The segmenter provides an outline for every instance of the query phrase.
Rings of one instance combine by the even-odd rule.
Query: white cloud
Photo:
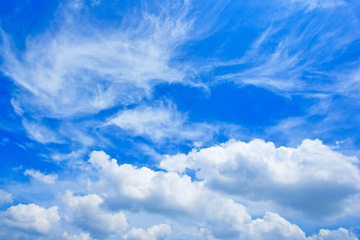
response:
[[[77,234],[72,235],[66,232],[65,231],[62,235],[63,238],[67,240],[92,240],[91,235],[87,233],[83,233]]]
[[[339,23],[338,19],[342,19],[352,25],[353,19],[350,14],[348,16],[333,14],[308,18],[304,16],[294,23],[288,25],[284,25],[285,20],[296,16],[289,6],[295,5],[299,5],[310,10],[317,8],[331,8],[342,5],[347,5],[345,1],[337,0],[286,0],[282,1],[286,10],[282,11],[270,16],[269,25],[253,42],[252,46],[248,48],[244,55],[230,61],[219,63],[219,67],[226,66],[239,66],[241,70],[223,74],[218,76],[218,81],[226,80],[234,82],[240,85],[252,85],[256,86],[289,96],[283,93],[302,94],[307,97],[311,97],[311,93],[322,93],[326,94],[339,93],[342,89],[342,85],[352,85],[350,80],[344,80],[341,76],[338,80],[336,75],[340,75],[349,67],[347,62],[336,65],[332,71],[323,68],[323,64],[331,62],[342,56],[337,54],[339,50],[346,48],[359,39],[359,36],[355,34],[352,30]],[[278,18],[278,16],[274,17],[274,15],[286,16]],[[328,48],[328,44],[332,44],[332,48]],[[358,66],[354,61],[351,65]]]
[[[139,169],[129,164],[118,165],[116,160],[111,158],[103,152],[93,151],[90,156],[89,162],[96,168],[100,170],[101,180],[92,187],[97,188],[101,192],[105,191],[109,197],[107,202],[110,208],[125,207],[131,209],[143,209],[150,213],[153,212],[161,213],[170,216],[187,216],[210,221],[212,226],[216,226],[218,232],[236,233],[243,224],[251,219],[247,213],[245,207],[206,189],[203,186],[203,182],[192,182],[189,176],[180,176],[174,173],[157,172],[144,167]]]
[[[103,204],[103,199],[99,196],[95,194],[91,194],[83,196],[74,196],[71,191],[67,191],[63,196],[62,200],[67,207],[70,212],[69,221],[73,223],[82,229],[90,233],[93,237],[102,239],[114,234],[121,233],[125,230],[128,226],[127,220],[125,214],[121,212],[114,213],[105,211],[101,207],[102,202]]]
[[[277,214],[269,212],[266,212],[265,216],[261,219],[256,219],[251,222],[248,227],[248,235],[243,239],[262,239],[271,240],[284,239],[301,240],[305,240],[305,233],[296,225],[290,223],[281,217]]]
[[[58,212],[58,207],[56,206],[47,209],[39,206],[35,204],[30,204],[26,205],[22,204],[17,204],[19,205],[9,207],[5,212],[1,212],[1,223],[10,228],[16,229],[27,233],[44,234],[48,233],[60,219]]]
[[[63,140],[59,138],[55,132],[49,129],[45,126],[41,124],[39,124],[35,122],[30,122],[26,120],[23,120],[23,125],[26,130],[32,139],[39,142],[44,144],[51,143],[61,143],[64,141]]]
[[[345,240],[358,240],[358,239],[355,234],[343,228],[339,228],[338,230],[334,230],[320,229],[319,234],[309,237],[309,240],[336,240],[340,239]]]
[[[155,225],[145,230],[144,229],[136,228],[132,228],[124,237],[125,240],[164,240],[168,238],[170,236],[171,232],[171,228],[169,225],[165,224],[161,224],[159,225]]]
[[[143,136],[154,141],[159,141],[165,139],[171,139],[172,141],[185,139],[198,140],[205,140],[211,138],[212,134],[216,129],[206,124],[196,124],[187,122],[187,116],[177,111],[175,106],[172,104],[159,104],[159,106],[149,106],[145,105],[132,109],[120,111],[116,116],[108,120],[107,125],[115,125],[126,131],[127,131],[136,136]]]
[[[94,126],[102,125],[102,120],[96,122],[75,124],[71,119],[67,122],[68,117],[81,116],[95,114],[102,110],[117,106],[126,106],[139,103],[146,97],[151,97],[154,84],[164,83],[183,82],[186,67],[173,63],[172,59],[176,55],[175,49],[193,36],[188,33],[192,28],[192,20],[187,16],[189,5],[188,1],[169,4],[169,9],[159,5],[159,10],[155,16],[144,4],[137,10],[139,14],[121,17],[122,21],[121,25],[96,27],[82,18],[80,11],[75,11],[67,8],[85,8],[89,4],[94,7],[100,3],[99,1],[77,1],[68,4],[60,4],[56,15],[60,18],[53,20],[55,27],[34,37],[28,36],[26,40],[25,48],[20,51],[13,46],[11,37],[0,29],[0,55],[2,59],[0,70],[5,75],[14,81],[18,89],[13,95],[12,104],[16,113],[22,116],[24,128],[32,139],[41,143],[64,143],[68,140],[87,146],[93,145],[97,139],[89,131],[95,135]],[[45,117],[55,118],[61,123],[50,129],[41,121]],[[185,84],[191,84],[188,80]]]
[[[220,65],[228,65],[232,66],[255,63],[252,67],[247,67],[243,70],[239,72],[229,73],[219,76],[219,80],[229,80],[241,85],[252,85],[269,89],[273,91],[299,91],[304,89],[305,85],[300,79],[302,72],[312,64],[313,59],[306,59],[307,56],[303,53],[304,50],[298,48],[297,45],[300,45],[303,38],[296,33],[296,28],[292,26],[293,31],[284,36],[276,43],[276,47],[263,51],[263,45],[267,44],[272,39],[273,35],[277,34],[281,29],[271,26],[269,26],[254,42],[245,54],[245,55],[237,60],[233,60],[228,63],[223,63]]]
[[[232,141],[216,146],[193,151],[186,155],[180,154],[173,156],[168,156],[160,163],[160,167],[167,170],[182,173],[188,168],[196,171],[197,178],[206,180],[206,186],[215,190],[237,195],[247,200],[256,201],[271,201],[279,205],[295,209],[312,218],[322,218],[344,213],[346,206],[343,205],[348,198],[356,196],[359,192],[358,183],[360,179],[360,174],[356,164],[358,160],[354,157],[347,157],[322,144],[319,140],[306,140],[297,148],[275,147],[273,143],[260,140],[254,140],[248,143]]]
[[[311,11],[317,8],[324,9],[329,8],[333,8],[341,6],[346,4],[346,2],[342,0],[291,0],[292,3],[299,3],[303,6],[307,8],[308,11]]]
[[[171,233],[170,239],[198,239],[215,240],[215,239],[212,235],[210,230],[204,227],[207,227],[203,225],[200,227],[188,220],[186,224],[181,224],[177,222],[172,222],[171,225],[172,235]]]
[[[339,73],[334,76],[337,80],[336,86],[334,87],[337,91],[338,92],[344,95],[349,96],[356,99],[360,90],[360,69],[359,67],[357,68],[347,69]],[[353,65],[359,65],[359,62],[358,62]],[[356,100],[355,104],[359,104],[358,100],[357,102]]]
[[[159,171],[154,171],[146,167],[138,168],[129,164],[118,165],[116,160],[111,158],[103,152],[93,151],[90,156],[89,162],[99,170],[103,181],[98,183],[110,184],[123,200],[128,199],[129,203],[143,207],[151,211],[167,212],[171,214],[207,215],[215,219],[222,219],[222,214],[227,214],[232,215],[235,221],[244,222],[249,218],[244,207],[205,189],[202,182],[192,182],[189,176],[181,176],[176,173],[167,173]],[[221,206],[222,213],[215,210],[215,206]],[[202,199],[208,199],[205,206]]]
[[[84,153],[83,149],[78,151],[73,151],[69,153],[55,153],[50,156],[51,159],[57,162],[67,161],[76,162],[83,157]]]
[[[42,173],[39,171],[34,170],[30,169],[27,169],[24,173],[25,176],[30,176],[37,180],[46,184],[54,184],[58,177],[56,174],[50,174],[46,175]]]
[[[93,7],[99,5],[101,2],[101,0],[70,0],[72,1],[67,1],[69,7],[75,10],[80,10],[85,8],[85,9],[89,7]]]
[[[203,239],[211,239],[211,236],[222,239],[232,238],[249,239],[306,239],[305,234],[298,226],[289,222],[275,213],[267,212],[263,218],[252,220],[244,206],[231,200],[228,195],[220,193],[218,189],[208,189],[207,181],[192,181],[189,176],[172,172],[154,171],[145,167],[139,168],[129,164],[118,164],[116,159],[112,159],[102,151],[93,151],[90,156],[89,163],[99,171],[99,180],[91,183],[90,190],[106,196],[103,203],[109,209],[131,209],[131,211],[144,211],[150,214],[160,214],[167,218],[176,219],[191,219],[195,226],[202,229],[196,234],[203,233]],[[213,147],[211,163],[215,166],[220,163],[226,163],[227,167],[223,165],[218,166],[217,170],[220,174],[222,169],[233,168],[238,171],[234,163],[227,162],[228,158],[235,160],[230,153],[222,152],[222,158],[219,154],[221,150]],[[150,230],[134,228],[127,233],[127,238],[141,239],[145,236],[149,237]],[[271,184],[276,184],[283,181],[292,181],[291,174],[277,170],[275,165],[274,174],[285,175],[285,178],[277,176]],[[248,148],[247,155],[259,155],[259,159],[251,159],[251,161],[261,161],[261,148],[256,145],[256,150]],[[351,172],[347,179],[339,175],[339,181],[352,181]],[[267,146],[267,153],[271,155],[273,146],[262,142]],[[250,187],[257,184],[256,180],[248,186]],[[286,156],[286,153],[278,153],[279,156]],[[302,160],[311,165],[311,160]],[[347,170],[347,161],[342,163]],[[240,146],[234,146],[234,152]],[[177,230],[176,236],[182,236]],[[320,162],[327,160],[320,157]],[[230,145],[236,142],[232,142],[223,145]],[[355,159],[346,159],[352,161]]]
[[[25,91],[20,91],[14,97],[17,108],[29,112],[36,112],[46,116],[57,117],[70,116],[79,114],[94,113],[118,104],[125,105],[138,102],[144,97],[151,93],[151,86],[160,82],[181,82],[184,76],[182,72],[169,64],[172,57],[174,48],[188,38],[188,32],[191,27],[191,21],[186,21],[187,3],[182,6],[178,6],[180,10],[173,13],[166,12],[164,8],[158,16],[151,15],[144,10],[142,15],[137,18],[132,18],[129,24],[134,28],[122,28],[114,30],[96,29],[83,23],[82,30],[75,28],[76,23],[63,23],[58,32],[46,32],[36,37],[27,39],[26,48],[19,59],[10,45],[11,40],[5,33],[1,32],[3,42],[1,52],[4,61],[0,69]],[[83,1],[76,1],[76,6]],[[64,15],[70,15],[67,11]]]
[[[74,8],[75,9],[80,9],[84,7],[84,1],[82,0],[75,0],[71,2],[70,7]]]
[[[1,189],[0,190],[0,205],[4,204],[5,203],[11,203],[12,201],[12,194],[9,193]]]
[[[60,209],[62,220],[53,231],[50,231],[60,219],[57,207],[45,209],[33,204],[13,206],[6,211],[1,213],[3,227],[19,230],[26,233],[47,234],[48,239],[98,239],[163,239],[267,239],[306,239],[305,233],[295,224],[291,223],[276,213],[268,211],[256,214],[261,218],[253,219],[248,212],[245,200],[243,205],[235,201],[240,199],[236,194],[227,194],[211,185],[213,179],[198,180],[192,179],[184,173],[157,171],[145,167],[139,168],[130,164],[120,164],[101,151],[93,151],[88,162],[91,168],[84,169],[84,175],[78,175],[82,181],[60,182],[55,186],[58,193],[70,188],[82,191],[82,195],[75,195],[69,190],[63,194]],[[331,161],[332,168],[337,170],[338,175],[330,172],[329,168],[323,169],[340,182],[351,182],[353,177],[346,165],[351,164],[354,159],[350,158],[342,162],[344,156],[323,147],[319,141],[309,141],[319,148],[324,148],[315,154],[306,146],[301,146],[297,149],[276,148],[271,144],[257,140],[255,143],[231,142],[219,146],[192,151],[194,162],[201,157],[195,155],[212,156],[211,162],[213,169],[207,168],[209,172],[216,168],[222,179],[233,178],[226,166],[237,171],[236,160],[252,156],[248,162],[241,161],[244,170],[238,176],[248,171],[248,177],[254,176],[248,186],[256,189],[259,183],[256,177],[257,166],[261,160],[274,161],[271,155],[282,156],[284,159],[277,159],[277,164],[286,164],[285,158],[292,162],[305,164],[307,168],[299,167],[300,172],[309,172],[307,176],[292,172],[288,176],[286,168],[283,172],[277,170],[279,166],[273,165],[271,175],[267,166],[261,165],[264,170],[260,173],[271,186],[281,183],[293,184],[295,180],[309,178],[310,174],[316,175],[312,170],[312,160],[308,156],[301,158],[304,153],[317,156],[317,163],[319,168],[323,167],[321,161]],[[342,228],[337,231],[321,230],[318,235],[313,235],[310,239],[324,240],[331,236],[345,236],[354,237],[353,233]],[[331,154],[335,154],[347,174],[347,178],[341,174],[342,171]],[[290,157],[289,151],[297,157],[297,161]],[[183,154],[184,158],[177,161],[186,161],[189,157]],[[240,157],[238,151],[245,149],[244,154]],[[322,156],[321,151],[326,151],[326,157]],[[16,235],[9,235],[13,239],[18,239]],[[324,180],[324,176],[321,172],[319,177]],[[181,165],[174,168],[184,169]],[[328,201],[323,199],[324,205]]]

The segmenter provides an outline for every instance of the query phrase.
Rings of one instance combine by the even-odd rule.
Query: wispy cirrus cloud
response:
[[[40,123],[36,122],[30,122],[24,119],[23,121],[23,125],[26,130],[27,131],[30,138],[36,141],[44,144],[49,143],[63,143],[64,141],[62,137],[57,134],[57,133],[50,129],[46,126]]]
[[[346,4],[346,1],[340,0],[291,0],[290,2],[292,3],[299,4],[307,9],[307,11],[311,11],[317,8],[323,9],[330,8],[335,8]]]
[[[157,82],[171,82],[182,81],[184,75],[180,70],[170,66],[169,62],[173,53],[173,49],[187,37],[187,30],[191,25],[178,19],[167,18],[163,19],[149,15],[144,15],[135,29],[116,32],[110,32],[105,36],[94,29],[83,35],[70,26],[65,26],[58,32],[54,34],[49,32],[35,38],[28,40],[25,52],[19,58],[15,53],[6,34],[2,32],[3,45],[2,50],[3,60],[2,71],[24,89],[15,98],[20,108],[24,108],[28,111],[39,111],[43,116],[58,117],[72,116],[77,114],[94,113],[113,106],[118,103],[125,105],[138,102],[144,97],[150,94],[152,85]],[[31,103],[27,100],[32,99]]]
[[[345,48],[358,39],[358,35],[342,25],[334,24],[330,26],[331,19],[327,16],[323,16],[325,19],[329,19],[330,23],[324,23],[313,19],[309,21],[305,20],[297,22],[293,25],[291,29],[284,32],[284,27],[275,22],[270,26],[256,39],[247,53],[243,57],[238,60],[233,60],[228,63],[221,63],[220,66],[239,66],[244,65],[244,70],[237,72],[219,76],[219,79],[225,79],[233,81],[241,85],[251,84],[256,86],[268,88],[275,91],[298,92],[317,91],[327,93],[337,91],[333,84],[337,82],[336,77],[330,76],[331,72],[325,70],[323,66],[339,57],[339,50]],[[356,25],[349,16],[350,24]],[[332,45],[332,48],[325,48],[328,44]],[[282,37],[277,41],[279,33]],[[307,26],[303,26],[305,21]]]
[[[176,106],[171,103],[163,104],[165,103],[160,103],[154,106],[146,105],[141,106],[131,109],[121,111],[114,116],[108,119],[106,125],[113,125],[117,126],[123,130],[128,132],[132,135],[137,136],[142,136],[150,139],[155,142],[166,140],[178,141],[181,140],[205,141],[211,139],[213,134],[218,130],[216,126],[212,126],[205,123],[190,123],[186,115],[177,111]]]
[[[22,120],[25,129],[31,139],[44,144],[74,142],[78,146],[91,146],[97,141],[107,142],[96,129],[108,116],[95,120],[75,123],[72,119],[91,116],[103,110],[140,103],[144,98],[151,98],[154,85],[162,83],[182,82],[186,84],[192,84],[184,81],[186,66],[174,64],[173,59],[176,55],[176,48],[194,36],[189,34],[192,29],[192,19],[187,15],[191,4],[186,1],[173,3],[155,13],[144,5],[139,8],[141,14],[124,16],[120,26],[99,27],[87,20],[80,20],[81,11],[78,9],[88,5],[78,0],[75,11],[73,5],[61,4],[57,10],[58,19],[54,20],[56,27],[45,31],[36,36],[28,37],[24,49],[18,50],[7,33],[1,30],[1,46],[0,50],[2,58],[1,71],[14,82],[18,89],[13,95],[11,102],[15,111]],[[51,119],[57,123],[50,127],[43,122],[44,118]],[[98,6],[91,3],[92,8]]]
[[[268,21],[267,26],[252,42],[247,51],[236,59],[214,62],[211,67],[216,73],[215,77],[219,82],[230,81],[242,86],[251,85],[261,88],[265,88],[277,94],[289,99],[301,97],[310,101],[303,105],[305,110],[303,115],[280,120],[274,127],[264,131],[272,137],[282,139],[282,143],[298,144],[305,138],[320,138],[335,145],[334,138],[351,142],[357,142],[356,137],[345,134],[341,136],[336,135],[335,130],[340,126],[347,132],[358,127],[357,123],[359,106],[357,98],[359,94],[358,79],[358,58],[351,51],[358,46],[359,36],[359,19],[355,9],[356,4],[340,1],[279,1],[280,5],[297,6],[289,9],[273,8],[277,15],[268,15],[262,16]],[[299,134],[287,134],[290,130]],[[352,114],[347,110],[353,107]],[[279,134],[273,134],[275,130]]]

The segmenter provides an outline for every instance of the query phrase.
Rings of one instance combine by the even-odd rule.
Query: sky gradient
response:
[[[138,240],[183,239],[251,239],[354,240],[360,238],[360,164],[360,2],[353,0],[343,0],[203,1],[57,0],[0,0],[0,239],[60,239],[71,240],[110,239]]]

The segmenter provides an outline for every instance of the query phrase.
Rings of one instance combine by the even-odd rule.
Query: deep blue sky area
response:
[[[67,0],[59,1],[31,0],[0,0],[0,239],[128,240],[135,239],[249,239],[354,240],[360,237],[360,171],[359,167],[360,147],[360,5],[358,1],[347,0],[201,1],[184,0],[166,1]]]
[[[164,97],[173,100],[181,111],[188,112],[189,117],[192,121],[201,122],[208,121],[213,122],[217,121],[232,124],[236,124],[250,128],[263,127],[274,125],[280,120],[289,117],[294,117],[302,115],[308,105],[309,100],[296,96],[292,98],[281,96],[266,89],[253,86],[238,86],[232,83],[223,83],[210,88],[210,92],[201,89],[178,85],[174,85],[160,86],[156,88],[155,96]]]

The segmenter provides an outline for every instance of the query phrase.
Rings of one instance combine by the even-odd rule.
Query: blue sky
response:
[[[0,7],[0,189],[0,239],[278,239],[358,239],[360,235],[360,172],[359,167],[360,123],[360,3],[350,0],[199,1],[140,1],[88,0],[51,1],[39,0],[0,0]]]

